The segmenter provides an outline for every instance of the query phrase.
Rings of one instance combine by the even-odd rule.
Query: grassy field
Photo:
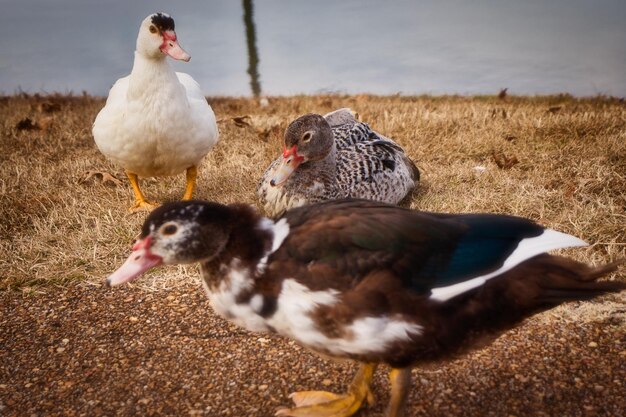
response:
[[[592,244],[590,248],[571,251],[572,257],[597,263],[626,257],[626,103],[610,98],[580,99],[562,96],[540,98],[496,97],[393,97],[329,95],[309,97],[269,98],[269,106],[261,107],[255,99],[215,98],[209,100],[218,117],[221,141],[203,162],[196,197],[228,203],[239,201],[256,204],[255,191],[257,180],[271,160],[281,152],[282,133],[289,122],[305,112],[324,113],[340,107],[351,107],[376,130],[398,141],[421,168],[423,181],[410,206],[428,211],[509,213],[529,217],[551,227],[581,237]],[[133,198],[122,168],[109,163],[94,145],[90,125],[103,104],[103,98],[56,96],[8,96],[0,99],[1,158],[0,179],[0,288],[29,289],[76,280],[100,281],[123,259],[146,214],[129,215],[126,211]],[[183,196],[184,175],[175,177],[141,180],[148,197],[159,201],[174,200]],[[104,184],[96,178],[83,182],[86,171],[108,171],[124,182],[122,186]],[[173,285],[187,271],[183,268],[158,272],[172,278],[165,281],[146,281],[148,286]]]
[[[147,213],[128,215],[133,196],[121,168],[111,164],[96,150],[90,126],[104,102],[103,98],[54,96],[10,96],[0,100],[0,415],[191,415],[270,416],[278,406],[287,405],[289,392],[306,389],[344,390],[355,371],[353,363],[328,361],[279,336],[245,332],[215,315],[199,288],[196,267],[167,267],[133,283],[113,289],[103,288],[103,279],[125,259]],[[289,121],[306,112],[324,112],[349,106],[376,130],[398,141],[421,168],[423,180],[410,205],[428,211],[509,213],[528,217],[591,242],[591,246],[563,251],[569,256],[595,264],[626,258],[626,103],[610,98],[576,99],[566,96],[540,98],[317,96],[270,99],[264,108],[254,99],[216,98],[209,100],[219,119],[221,141],[202,164],[196,197],[227,203],[241,201],[256,205],[255,184],[269,162],[282,151],[281,136]],[[499,338],[494,344],[462,358],[425,369],[414,369],[408,415],[448,416],[563,416],[620,415],[625,408],[626,296],[625,292],[589,302],[567,304],[532,318]],[[157,201],[176,200],[184,193],[184,175],[171,178],[141,180],[147,196]],[[379,401],[358,415],[380,417],[389,395],[385,372],[378,372],[372,388]],[[122,180],[122,185],[107,184],[96,178],[84,181],[88,171],[106,171]],[[625,279],[623,269],[608,279]]]

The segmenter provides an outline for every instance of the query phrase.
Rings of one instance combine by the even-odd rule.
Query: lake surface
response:
[[[201,85],[206,95],[271,95],[312,94],[325,92],[391,94],[495,94],[506,86],[511,94],[549,94],[565,92],[580,96],[603,94],[626,97],[626,0],[480,1],[454,1],[296,0],[190,1],[0,0],[0,92],[83,92],[105,96],[114,81],[130,72],[138,27],[144,17],[155,11],[169,12],[175,20],[179,42],[193,57],[189,63],[173,63],[176,69],[191,74]]]

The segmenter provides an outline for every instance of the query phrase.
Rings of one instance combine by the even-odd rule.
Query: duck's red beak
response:
[[[107,286],[114,286],[128,282],[135,279],[148,270],[162,263],[162,258],[151,253],[150,250],[151,239],[149,235],[145,239],[137,241],[133,247],[133,251],[121,267],[119,268],[108,277],[106,281]]]
[[[177,60],[182,60],[188,62],[191,58],[189,54],[181,48],[177,41],[176,33],[173,30],[163,31],[163,42],[160,49],[164,53]]]
[[[274,173],[271,179],[270,184],[272,186],[278,186],[282,185],[297,168],[304,160],[304,157],[297,154],[297,146],[293,145],[289,150],[285,147],[283,153],[283,159],[279,165],[275,168]]]

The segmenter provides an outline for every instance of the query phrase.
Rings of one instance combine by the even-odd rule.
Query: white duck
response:
[[[111,89],[105,105],[96,118],[93,127],[93,136],[98,147],[103,154],[125,169],[135,194],[135,202],[130,211],[155,208],[156,203],[148,202],[139,187],[138,177],[170,176],[186,171],[186,189],[183,200],[191,199],[196,182],[197,168],[201,160],[217,142],[219,137],[215,116],[202,93],[197,82],[188,74],[175,72],[166,61],[166,55],[178,60],[189,61],[191,57],[178,45],[173,18],[164,13],[156,13],[147,17],[141,24],[137,40],[133,67],[130,75],[118,80]]]

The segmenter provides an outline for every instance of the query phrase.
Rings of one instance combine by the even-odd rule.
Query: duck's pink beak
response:
[[[177,41],[177,37],[175,32],[171,30],[163,31],[163,42],[160,49],[164,53],[177,60],[182,60],[188,62],[191,58],[189,54],[181,48]]]
[[[151,237],[146,238],[138,241],[133,247],[133,251],[121,267],[114,272],[107,278],[106,283],[107,286],[114,286],[128,282],[135,279],[148,270],[162,263],[162,258],[150,252]]]
[[[275,168],[274,173],[271,179],[270,184],[272,186],[278,186],[282,185],[297,168],[304,160],[304,157],[297,154],[297,146],[293,145],[291,149],[287,150],[285,146],[283,154],[283,159],[279,165]]]

